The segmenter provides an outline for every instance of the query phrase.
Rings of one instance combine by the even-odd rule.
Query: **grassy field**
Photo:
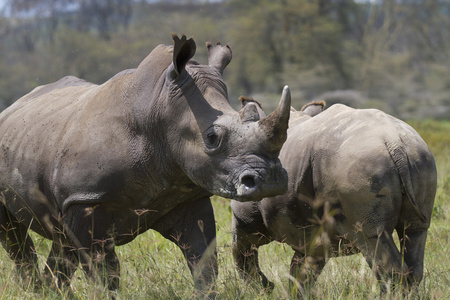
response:
[[[192,299],[193,285],[191,276],[180,250],[173,244],[169,242],[152,230],[141,235],[133,242],[117,248],[121,263],[121,287],[117,299]],[[427,142],[435,157],[438,169],[438,187],[425,256],[425,275],[419,289],[419,298],[424,299],[450,299],[450,137],[450,122],[421,121],[411,123]],[[214,196],[213,201],[217,224],[219,274],[217,289],[222,299],[285,299],[290,297],[287,289],[289,264],[293,251],[286,245],[275,243],[260,248],[260,261],[263,271],[276,286],[271,294],[263,293],[258,284],[245,284],[239,277],[235,269],[230,250],[231,236],[231,211],[229,205],[229,200]],[[361,255],[333,259],[328,263],[317,284],[317,299],[375,299],[379,296],[377,282]],[[5,251],[0,250],[0,299],[105,299],[103,287],[88,282],[79,269],[72,280],[72,298],[54,290],[45,290],[34,292],[29,288],[20,286],[12,263],[7,256]],[[49,250],[49,242],[33,234],[40,259],[41,269]],[[401,299],[401,295],[393,294],[386,298]]]

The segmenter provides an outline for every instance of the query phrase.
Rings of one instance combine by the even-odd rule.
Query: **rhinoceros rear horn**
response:
[[[195,42],[192,38],[188,39],[186,37],[183,33],[181,40],[176,34],[172,34],[173,42],[174,40],[173,59],[172,65],[169,69],[172,78],[176,78],[182,74],[188,61],[193,57],[196,51],[196,46]]]
[[[269,141],[269,146],[270,150],[275,151],[279,151],[286,140],[287,136],[287,131],[290,114],[291,98],[290,91],[287,85],[283,90],[280,102],[276,109],[267,117],[260,120],[259,123],[260,126],[266,134]]]
[[[208,52],[208,65],[213,68],[214,68],[220,72],[222,75],[225,68],[230,62],[232,58],[232,53],[231,49],[228,45],[224,46],[222,46],[220,42],[217,42],[215,46],[214,46],[209,42],[207,42],[206,45]]]

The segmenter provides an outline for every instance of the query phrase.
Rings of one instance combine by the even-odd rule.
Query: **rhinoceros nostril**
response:
[[[256,185],[255,181],[254,176],[250,175],[247,175],[242,177],[241,182],[245,187],[250,188],[254,188]]]

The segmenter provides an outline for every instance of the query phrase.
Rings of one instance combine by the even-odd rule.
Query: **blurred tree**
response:
[[[61,23],[77,29],[81,31],[87,31],[93,29],[98,32],[101,37],[106,39],[110,38],[111,33],[116,31],[119,26],[127,26],[130,20],[132,11],[132,0],[5,0],[5,7],[9,12],[11,18],[15,18],[19,20],[23,23],[31,23],[46,28],[51,39],[57,26]]]
[[[262,0],[242,1],[230,0],[229,4],[233,12],[235,26],[231,28],[230,38],[237,46],[240,53],[245,53],[240,59],[239,66],[241,70],[235,80],[244,83],[244,93],[251,93],[260,88],[278,90],[290,79],[295,82],[296,74],[300,70],[310,70],[319,64],[327,66],[329,74],[334,74],[334,80],[341,86],[346,88],[352,86],[352,74],[345,66],[345,56],[341,51],[345,33],[351,31],[351,14],[354,14],[354,2],[349,0],[316,0],[312,1],[302,0],[280,0],[276,1]]]
[[[394,114],[408,113],[408,111],[416,111],[418,105],[440,105],[449,99],[430,99],[430,91],[437,85],[441,86],[445,85],[450,86],[450,78],[443,73],[450,71],[450,34],[449,3],[437,0],[423,0],[405,1],[385,0],[370,6],[370,14],[364,29],[362,42],[359,46],[361,52],[359,56],[361,66],[357,71],[358,84],[360,88],[368,91],[369,97],[388,100]]]
[[[74,2],[79,2],[80,6],[77,19],[77,28],[83,31],[88,30],[91,26],[95,27],[103,38],[109,39],[111,33],[116,31],[119,25],[128,26],[132,10],[132,0],[80,0]]]
[[[330,91],[342,90],[338,95],[353,95],[356,104],[361,107],[372,106],[383,108],[398,116],[449,116],[450,103],[450,3],[446,0],[357,0],[225,0],[221,1],[191,0],[156,1],[139,0],[3,0],[5,4],[0,10],[0,109],[39,85],[55,81],[66,75],[74,75],[100,84],[121,70],[135,67],[159,43],[171,44],[170,32],[183,33],[194,36],[198,46],[195,58],[202,63],[206,62],[206,49],[200,45],[206,41],[229,43],[233,50],[233,60],[224,74],[232,104],[242,94],[270,99],[264,105],[268,111],[276,102],[282,86],[288,83],[293,93],[293,102],[296,107],[313,98],[330,95]]]

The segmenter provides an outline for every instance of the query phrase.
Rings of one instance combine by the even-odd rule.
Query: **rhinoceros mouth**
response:
[[[258,190],[261,186],[262,184],[260,176],[258,176],[258,174],[251,172],[243,172],[239,177],[238,183],[236,186],[236,192],[237,196],[242,197],[250,196],[258,192]]]
[[[253,176],[246,175],[242,177],[241,181],[246,190],[249,190],[255,188],[256,186],[255,180]]]
[[[245,201],[255,201],[260,200],[265,197],[273,196],[283,194],[287,191],[287,173],[283,168],[279,175],[274,178],[267,178],[267,176],[263,176],[254,170],[242,172],[237,178],[234,184],[230,184],[228,189],[224,188],[220,188],[220,194],[225,197],[244,202]]]

